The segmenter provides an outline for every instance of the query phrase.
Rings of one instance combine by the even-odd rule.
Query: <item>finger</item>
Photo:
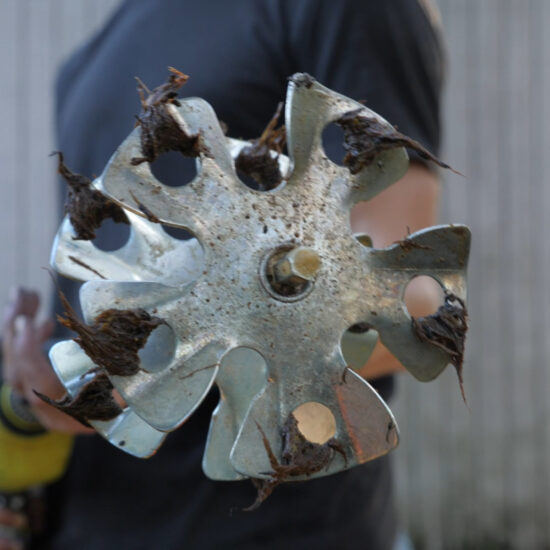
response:
[[[13,323],[12,329],[5,333],[2,345],[3,352],[2,375],[6,383],[19,393],[25,396],[25,391],[26,381],[28,377],[34,378],[34,364],[43,360],[42,345],[37,336],[37,331],[31,318],[26,316],[18,316]]]
[[[42,348],[38,330],[32,318],[27,316],[18,316],[15,320],[15,345],[19,354],[23,357],[33,357],[37,354],[42,355]]]
[[[25,356],[33,356],[37,353],[42,354],[43,345],[52,335],[55,328],[55,321],[52,319],[48,319],[37,325],[32,318],[28,316],[21,315],[15,318],[13,325],[14,329],[8,332],[6,343],[6,347],[10,348],[8,352],[12,350],[16,353]]]
[[[38,293],[22,288],[17,288],[11,291],[11,299],[4,309],[4,322],[3,320],[4,330],[12,328],[13,324],[18,316],[22,315],[34,318],[38,310],[40,303],[40,299]]]
[[[30,317],[35,317],[40,305],[40,296],[36,291],[20,288],[18,292],[19,304],[19,308],[18,315],[24,315]]]
[[[11,356],[14,344],[15,335],[14,332],[11,328],[7,329],[5,328],[3,332],[1,341],[3,358],[4,364]]]
[[[28,400],[33,396],[32,387],[55,398],[63,395],[63,388],[43,350],[43,345],[38,336],[39,331],[30,318],[26,317],[19,317],[20,322],[20,329],[13,338],[10,345],[4,347],[5,351],[3,366],[3,372],[4,380],[15,390]]]
[[[5,382],[21,394],[23,390],[23,381],[19,370],[19,358],[16,349],[16,337],[12,329],[4,332],[2,339],[2,361],[0,365],[0,374]]]
[[[32,318],[25,316],[19,316],[15,321],[15,331],[12,343],[13,350],[23,359],[37,360],[44,357],[44,344],[51,336],[55,327],[55,320],[49,319],[37,325]]]

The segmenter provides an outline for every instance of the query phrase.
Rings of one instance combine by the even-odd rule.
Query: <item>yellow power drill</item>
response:
[[[16,512],[24,512],[28,501],[29,491],[48,484],[56,480],[64,473],[73,446],[73,435],[45,430],[36,419],[29,408],[27,401],[0,380],[0,506]],[[28,538],[29,534],[0,525],[0,537],[19,540]]]

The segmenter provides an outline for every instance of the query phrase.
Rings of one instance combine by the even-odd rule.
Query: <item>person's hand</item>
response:
[[[24,514],[14,512],[4,507],[0,507],[0,550],[23,550],[24,546],[21,542],[17,540],[17,532],[27,528],[27,520]],[[13,536],[9,536],[8,533],[13,534]]]
[[[65,392],[43,351],[43,345],[52,334],[55,325],[52,319],[39,323],[35,322],[41,299],[36,292],[19,288],[14,293],[4,312],[2,349],[3,353],[3,380],[28,401],[32,411],[41,424],[47,429],[75,433],[89,433],[93,431],[46,403],[35,394],[34,390],[58,400]]]

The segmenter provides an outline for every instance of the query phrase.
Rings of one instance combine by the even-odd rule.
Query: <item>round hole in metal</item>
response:
[[[160,325],[153,330],[149,336],[145,345],[138,353],[142,368],[148,372],[154,373],[162,371],[169,365],[173,358],[175,350],[176,339],[173,329],[167,325]]]
[[[442,286],[437,280],[430,276],[426,275],[417,275],[408,282],[403,293],[403,300],[407,311],[411,317],[422,317],[436,313],[439,307],[444,304],[445,296]]]
[[[310,442],[319,444],[323,444],[335,436],[336,432],[336,423],[334,415],[329,408],[320,403],[311,401],[302,404],[295,409],[292,413],[297,420],[298,428],[302,435]]]

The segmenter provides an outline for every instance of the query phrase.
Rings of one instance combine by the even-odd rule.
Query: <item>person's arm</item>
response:
[[[409,169],[403,178],[369,201],[358,203],[351,212],[351,224],[353,232],[369,234],[376,248],[386,247],[406,237],[410,230],[411,233],[436,223],[438,210],[439,185],[437,175],[420,163],[411,163]],[[410,283],[407,295],[409,312],[415,316],[431,313],[437,308],[439,298],[431,285],[426,285],[421,278]],[[366,379],[372,379],[405,369],[402,365],[379,340],[367,364],[359,371]]]

